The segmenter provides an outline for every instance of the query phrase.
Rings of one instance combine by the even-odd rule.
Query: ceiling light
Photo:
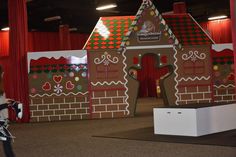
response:
[[[96,10],[104,10],[114,8],[118,6],[115,4],[107,4],[109,5],[105,5],[97,7]]]
[[[11,29],[9,27],[5,27],[5,28],[0,29],[3,31],[9,31]]]
[[[74,27],[75,28],[69,28],[69,31],[77,31],[78,29]]]
[[[60,20],[61,18],[61,16],[52,16],[54,17],[49,17],[44,19],[45,22],[54,21],[56,20]]]
[[[208,20],[217,20],[227,18],[227,16],[225,15],[221,15],[219,16],[209,17]]]

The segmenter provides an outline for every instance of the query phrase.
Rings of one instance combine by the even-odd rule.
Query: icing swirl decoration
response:
[[[98,64],[102,64],[102,63],[106,66],[107,66],[111,63],[115,64],[118,63],[119,60],[118,57],[113,57],[112,59],[111,55],[106,52],[105,51],[103,55],[101,55],[101,58],[96,58],[94,59],[94,63],[98,65]]]
[[[206,54],[204,53],[200,53],[200,55],[198,51],[189,51],[188,54],[184,54],[182,55],[182,59],[186,61],[189,60],[191,60],[193,62],[197,61],[198,59],[201,60],[205,59],[206,58]]]

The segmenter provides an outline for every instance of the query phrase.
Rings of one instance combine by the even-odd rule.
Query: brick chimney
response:
[[[187,13],[186,7],[186,3],[184,2],[175,2],[173,5],[173,10],[174,14],[180,14]]]

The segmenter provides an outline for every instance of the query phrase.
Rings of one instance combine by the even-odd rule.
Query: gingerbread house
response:
[[[149,0],[144,0],[136,16],[101,17],[95,27],[84,47],[84,50],[63,52],[33,53],[28,55],[29,71],[29,82],[31,121],[50,121],[99,118],[111,118],[133,116],[135,115],[139,84],[136,78],[137,73],[136,69],[142,69],[141,61],[143,56],[152,53],[157,61],[156,69],[168,68],[168,73],[161,77],[160,84],[162,97],[166,106],[182,105],[185,104],[210,103],[215,100],[213,79],[212,74],[212,59],[211,48],[214,42],[206,32],[199,25],[190,14],[183,12],[163,15],[158,12],[153,3]]]

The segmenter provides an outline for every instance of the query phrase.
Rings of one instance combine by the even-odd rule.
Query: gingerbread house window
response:
[[[97,79],[112,79],[116,78],[118,74],[117,65],[98,65],[97,67],[96,65]]]
[[[194,62],[192,61],[185,61],[183,65],[184,73],[187,75],[195,75],[204,74],[205,70],[205,65],[204,61],[200,60],[198,60]]]

